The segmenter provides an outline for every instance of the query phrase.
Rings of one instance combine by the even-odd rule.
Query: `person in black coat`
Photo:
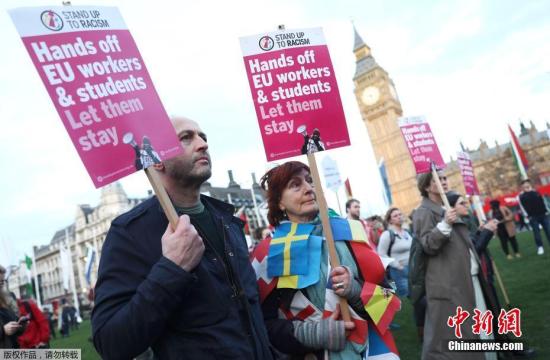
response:
[[[0,265],[0,349],[7,349],[20,348],[17,339],[25,330],[28,319],[24,318],[19,318],[17,314],[12,310],[9,303],[11,295],[4,289],[6,269]]]
[[[206,136],[195,122],[185,118],[175,118],[173,124],[184,149],[181,154],[160,164],[153,165],[180,217],[176,228],[172,229],[156,197],[152,197],[113,221],[102,250],[98,278],[95,288],[95,304],[92,315],[93,344],[103,359],[132,359],[150,348],[158,359],[273,359],[260,307],[255,273],[248,259],[248,252],[243,230],[244,223],[233,215],[233,206],[200,194],[200,187],[211,175],[211,164]]]

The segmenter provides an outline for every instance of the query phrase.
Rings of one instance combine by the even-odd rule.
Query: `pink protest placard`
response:
[[[335,76],[325,39],[321,27],[312,29],[284,30],[240,38],[241,47],[244,57],[244,62],[251,90],[267,160],[272,161],[289,157],[346,146],[350,144],[348,130]]]
[[[103,186],[152,164],[179,154],[182,150],[178,139],[157,93],[136,45],[117,8],[111,7],[86,7],[66,6],[62,7],[50,7],[20,8],[11,10],[10,15],[70,137],[95,186]]]
[[[431,171],[431,163],[434,162],[436,169],[443,169],[445,165],[429,125],[423,116],[416,117],[403,117],[399,118],[399,126],[404,137],[408,149],[411,155],[415,168],[417,174],[426,173]]]
[[[462,176],[466,194],[469,195],[479,195],[479,191],[473,168],[473,165],[470,157],[468,153],[464,152],[457,152],[457,162],[459,166]]]

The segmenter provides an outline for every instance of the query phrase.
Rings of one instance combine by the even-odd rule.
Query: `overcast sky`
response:
[[[139,48],[168,114],[187,116],[197,120],[208,135],[214,170],[211,182],[216,186],[227,186],[227,169],[233,169],[237,182],[250,186],[250,172],[256,172],[258,179],[267,167],[239,44],[238,37],[274,30],[280,23],[292,28],[323,27],[333,62],[353,146],[329,152],[337,160],[343,177],[349,177],[355,194],[362,202],[365,215],[384,211],[379,178],[370,143],[354,97],[352,79],[355,69],[352,20],[379,64],[387,70],[394,81],[406,116],[426,115],[446,161],[458,151],[460,141],[470,148],[477,148],[481,137],[490,143],[508,141],[506,124],[511,123],[517,130],[519,118],[533,121],[540,131],[550,119],[550,1],[479,1],[475,0],[445,1],[248,1],[164,1],[155,6],[150,1],[96,0],[93,5],[118,6]],[[0,180],[0,263],[12,262],[36,245],[48,244],[56,230],[73,222],[77,204],[97,205],[99,196],[72,145],[6,11],[0,13],[0,145],[0,163],[4,166]],[[123,186],[130,197],[144,197],[149,187],[144,174],[139,172],[123,180]],[[4,0],[0,3],[4,10],[16,7],[61,4],[42,1]],[[328,204],[337,209],[335,194],[327,191]],[[73,1],[73,5],[87,5],[91,2]],[[340,195],[343,207],[343,190]]]

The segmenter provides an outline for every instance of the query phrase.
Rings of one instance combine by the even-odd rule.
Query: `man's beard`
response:
[[[211,177],[211,166],[207,167],[198,172],[193,170],[195,164],[194,160],[191,162],[185,162],[175,158],[176,159],[171,159],[164,162],[166,174],[176,181],[180,186],[185,187],[198,188],[207,180]]]

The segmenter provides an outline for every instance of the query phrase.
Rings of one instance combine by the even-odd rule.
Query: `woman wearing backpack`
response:
[[[377,249],[380,256],[394,258],[393,262],[389,264],[389,276],[395,282],[397,293],[401,299],[409,295],[408,286],[409,254],[412,241],[412,237],[410,233],[402,227],[404,219],[402,213],[399,208],[391,207],[384,216],[384,221],[388,228],[381,234]]]

